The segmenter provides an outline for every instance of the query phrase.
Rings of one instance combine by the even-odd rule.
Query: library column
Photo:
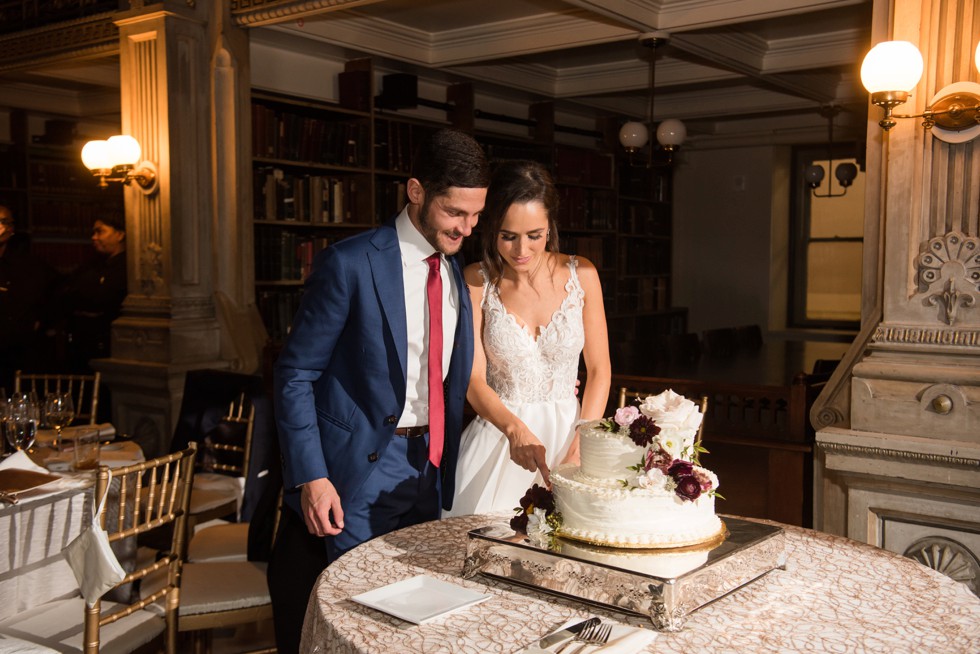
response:
[[[156,165],[158,188],[147,194],[136,184],[126,187],[128,294],[120,317],[112,326],[112,358],[94,362],[111,390],[113,421],[118,430],[132,435],[150,457],[167,451],[180,405],[186,371],[201,368],[230,368],[252,373],[257,366],[260,335],[245,318],[255,305],[239,287],[252,270],[242,271],[251,255],[250,235],[239,233],[237,216],[245,215],[247,198],[231,190],[242,177],[235,165],[221,169],[242,146],[249,125],[235,129],[238,102],[226,91],[244,78],[247,92],[248,46],[245,34],[222,35],[222,29],[238,30],[208,13],[224,10],[226,2],[204,3],[168,2],[119,14],[122,131],[138,139],[145,159]],[[227,316],[236,312],[243,315],[234,317],[242,334],[229,333]]]

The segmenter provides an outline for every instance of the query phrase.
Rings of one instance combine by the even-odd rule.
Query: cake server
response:
[[[565,628],[547,635],[536,642],[529,645],[517,653],[520,654],[551,654],[547,648],[565,643],[571,640],[588,626],[601,621],[595,616],[584,621],[573,624]]]

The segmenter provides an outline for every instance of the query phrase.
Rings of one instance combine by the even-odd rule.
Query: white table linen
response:
[[[53,600],[77,596],[79,592],[76,579],[61,550],[91,522],[94,475],[91,471],[85,473],[57,472],[63,478],[34,490],[17,493],[18,503],[0,505],[0,621]],[[142,450],[134,443],[126,443],[119,449],[103,453],[101,459],[114,464],[123,465],[144,460]],[[48,472],[23,452],[17,452],[0,463],[0,468],[16,468]]]

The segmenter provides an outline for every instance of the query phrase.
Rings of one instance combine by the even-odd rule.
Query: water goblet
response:
[[[46,424],[55,429],[56,433],[54,448],[59,454],[62,450],[62,442],[61,433],[63,428],[71,424],[75,416],[75,410],[72,397],[69,392],[53,392],[46,396],[44,404],[44,415]]]
[[[37,405],[31,401],[26,395],[16,395],[7,402],[6,410],[3,420],[3,429],[6,440],[14,449],[27,451],[33,446],[36,435],[38,416]]]

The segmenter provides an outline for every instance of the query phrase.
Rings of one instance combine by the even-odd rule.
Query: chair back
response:
[[[14,392],[34,392],[41,403],[47,394],[57,392],[70,392],[72,397],[75,410],[74,423],[88,424],[92,425],[96,424],[101,376],[99,372],[89,375],[67,374],[26,373],[19,370],[15,372],[14,385]]]
[[[228,414],[219,421],[218,425],[204,436],[196,467],[198,471],[215,472],[243,478],[249,468],[249,462],[254,424],[255,409],[242,392],[238,398],[229,404]]]
[[[628,402],[632,402],[663,391],[664,389],[652,392],[632,390],[624,386],[619,388],[618,404],[618,408],[622,408],[626,406]],[[696,445],[701,443],[705,424],[707,419],[708,399],[708,395],[701,395],[699,409],[702,415],[702,419],[695,438]]]
[[[100,517],[110,544],[159,530],[170,529],[169,551],[162,551],[154,561],[140,565],[117,584],[117,588],[153,575],[166,578],[166,583],[150,594],[131,598],[130,602],[114,606],[113,613],[103,615],[101,599],[85,609],[84,632],[84,654],[98,654],[100,645],[99,632],[101,628],[161,600],[165,610],[166,629],[165,633],[166,653],[176,653],[181,553],[187,538],[186,527],[197,446],[192,442],[186,449],[141,463],[113,469],[111,477],[118,481],[118,494],[114,487]],[[110,481],[109,467],[100,466],[96,481],[96,497],[102,497],[107,492]]]

